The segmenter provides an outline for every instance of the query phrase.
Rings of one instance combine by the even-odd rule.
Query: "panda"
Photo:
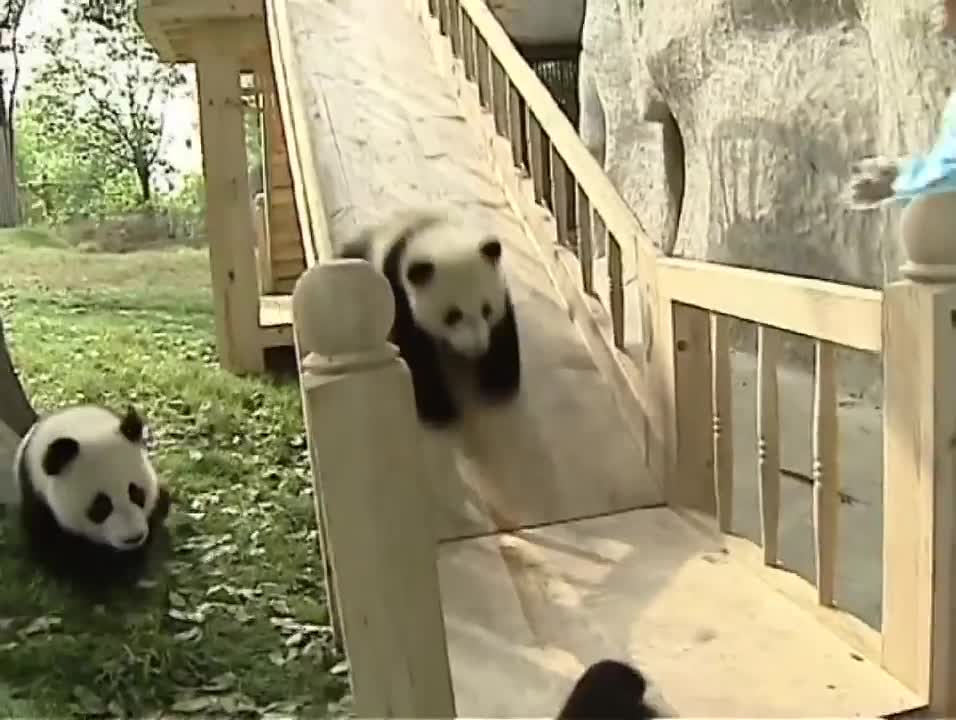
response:
[[[444,211],[406,210],[395,214],[380,224],[371,226],[341,246],[339,256],[366,260],[389,281],[395,300],[395,316],[389,339],[396,344],[411,374],[418,415],[423,422],[440,427],[459,419],[460,412],[449,386],[442,357],[447,353],[466,360],[475,372],[479,393],[490,402],[508,400],[517,394],[521,381],[521,362],[516,316],[502,265],[502,243],[497,237],[483,233]]]
[[[39,418],[20,442],[14,460],[14,476],[20,493],[20,513],[26,544],[35,562],[56,576],[101,589],[119,582],[135,582],[144,572],[158,533],[171,506],[169,492],[156,473],[147,454],[144,422],[132,406],[123,417],[97,405],[80,405],[63,409]]]
[[[657,710],[645,702],[645,695],[647,684],[641,672],[630,664],[610,659],[603,659],[590,665],[576,682],[557,716],[557,720],[652,720],[659,717]]]

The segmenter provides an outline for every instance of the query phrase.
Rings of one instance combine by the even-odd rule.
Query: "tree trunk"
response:
[[[8,351],[3,330],[2,318],[0,318],[0,420],[22,437],[36,421],[37,415],[26,395],[17,375]]]
[[[0,123],[0,227],[5,228],[15,227],[20,223],[20,217],[17,190],[16,167],[14,141],[14,133],[8,125]]]

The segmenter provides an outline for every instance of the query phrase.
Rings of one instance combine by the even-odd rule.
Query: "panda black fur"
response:
[[[646,682],[640,671],[629,664],[609,659],[605,659],[594,663],[580,676],[557,716],[557,720],[651,720],[658,717],[657,711],[645,702]]]
[[[20,442],[15,458],[14,474],[20,493],[20,514],[27,544],[34,560],[54,575],[101,589],[119,582],[133,582],[141,576],[171,501],[166,486],[157,475],[146,452],[144,423],[132,407],[122,418],[99,406],[83,405],[60,410],[39,419]]]
[[[501,262],[502,246],[499,238],[481,233],[446,213],[421,210],[402,211],[379,225],[367,229],[340,249],[341,257],[365,259],[387,278],[395,298],[395,318],[390,336],[411,372],[418,414],[423,421],[442,426],[457,419],[460,411],[453,397],[441,361],[441,352],[446,349],[474,362],[479,392],[487,401],[508,400],[518,392],[521,379],[520,350],[515,312]]]

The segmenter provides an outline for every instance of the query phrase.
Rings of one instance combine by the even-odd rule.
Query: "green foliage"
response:
[[[29,101],[35,112],[33,116],[45,137],[65,137],[71,144],[78,163],[96,161],[96,183],[110,177],[120,178],[119,187],[125,187],[131,175],[134,179],[139,204],[149,204],[157,178],[171,169],[163,157],[164,141],[162,110],[186,79],[177,67],[160,61],[130,13],[111,15],[108,25],[82,13],[89,4],[77,6],[67,4],[67,22],[42,39],[49,59],[38,71],[29,91]]]
[[[90,128],[80,125],[65,125],[57,132],[52,132],[44,112],[44,103],[31,100],[22,105],[17,119],[17,154],[24,218],[27,222],[60,225],[82,218],[101,218],[127,211],[136,205],[138,196],[136,177],[130,168],[118,167],[90,151],[85,140]]]
[[[182,185],[175,191],[160,197],[157,204],[166,214],[173,227],[173,231],[175,235],[194,239],[205,238],[205,218],[206,204],[204,176],[200,173],[189,173],[182,178]]]

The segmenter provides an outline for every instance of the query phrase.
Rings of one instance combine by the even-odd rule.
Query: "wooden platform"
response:
[[[920,706],[917,698],[884,671],[858,656],[794,604],[727,557],[715,540],[704,537],[671,511],[660,507],[531,530],[446,543],[441,548],[440,573],[457,711],[463,717],[551,717],[579,674],[589,663],[607,656],[636,661],[658,687],[653,693],[668,716],[701,717],[875,717]]]

